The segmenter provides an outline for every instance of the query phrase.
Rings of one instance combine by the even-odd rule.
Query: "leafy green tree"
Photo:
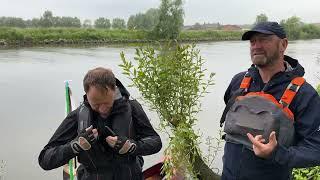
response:
[[[87,19],[85,19],[82,26],[85,28],[92,28],[92,24],[91,20]]]
[[[149,26],[148,22],[149,23],[147,18],[145,14],[140,13],[136,15],[135,18],[135,26],[136,28],[134,29],[141,29],[139,30],[144,29],[148,29],[147,27]]]
[[[135,20],[136,15],[131,15],[128,20],[127,23],[127,28],[130,30],[136,29],[137,28]]]
[[[110,29],[111,25],[110,20],[106,18],[101,17],[97,19],[96,19],[94,23],[95,28]]]
[[[126,24],[124,19],[118,18],[114,18],[112,21],[112,28],[115,29],[125,29],[126,28]]]
[[[303,25],[303,24],[300,19],[300,18],[296,16],[292,16],[286,20],[281,20],[280,24],[283,26],[287,34],[287,37],[292,40],[299,39],[301,34],[301,28]]]
[[[166,160],[163,169],[165,171],[166,179],[170,179],[178,173],[191,178],[210,179],[216,179],[220,178],[206,165],[199,149],[199,137],[193,129],[197,121],[197,114],[200,110],[200,98],[207,93],[208,86],[213,85],[213,72],[207,78],[203,67],[204,61],[195,46],[189,45],[170,44],[157,50],[151,47],[136,49],[135,63],[126,59],[124,53],[120,53],[123,63],[119,66],[123,68],[123,72],[132,82],[134,86],[138,88],[144,99],[150,106],[152,110],[156,111],[160,119],[160,128],[169,134],[169,144],[165,151]]]
[[[320,27],[312,24],[304,24],[301,28],[301,32],[300,37],[303,39],[316,39],[320,38]]]
[[[146,20],[145,25],[147,26],[145,26],[146,28],[144,29],[149,30],[153,30],[156,26],[158,24],[159,18],[159,9],[151,8],[145,13]]]
[[[30,21],[32,22],[32,27],[39,27],[40,23],[40,19],[36,18],[34,18]]]
[[[268,20],[268,16],[267,18],[266,14],[262,14],[264,13],[257,15],[256,19],[254,24],[257,24],[263,22],[267,22]]]
[[[54,23],[53,22],[53,15],[51,11],[47,10],[48,11],[45,11],[43,15],[40,19],[39,25],[42,27],[52,27]]]
[[[159,19],[158,23],[155,28],[154,31],[155,36],[156,36],[161,39],[176,39],[178,36],[183,26],[183,21],[184,11],[182,7],[182,0],[161,0],[161,4],[159,10]]]
[[[12,17],[0,17],[0,26],[11,27],[15,27],[24,28],[26,27],[26,23],[22,18]]]
[[[154,28],[158,22],[159,17],[159,13],[158,9],[150,8],[145,14],[141,13],[136,14],[129,17],[127,24],[128,29],[135,29],[146,30],[150,30],[154,29]]]
[[[55,16],[51,16],[53,17],[50,17],[52,23],[52,27],[75,27],[80,28],[81,26],[81,22],[79,18],[75,17],[68,17],[62,16],[64,17]]]
[[[71,23],[70,22],[71,26],[70,24],[71,27],[76,27],[80,28],[81,26],[81,20],[77,17],[72,17],[74,18],[70,17],[67,17],[67,19],[70,19]]]
[[[57,16],[56,17],[52,17],[52,23],[53,25],[51,26],[56,27],[61,27],[62,23],[61,17]]]

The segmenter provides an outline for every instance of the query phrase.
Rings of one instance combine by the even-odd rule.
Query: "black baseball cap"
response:
[[[273,35],[277,35],[280,39],[286,38],[286,34],[282,26],[280,25],[276,22],[262,22],[257,24],[252,28],[252,29],[246,32],[242,35],[242,40],[250,40],[253,34],[258,33]]]

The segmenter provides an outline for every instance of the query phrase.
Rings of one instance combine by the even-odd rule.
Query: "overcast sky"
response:
[[[301,18],[302,21],[309,23],[320,22],[320,0],[235,0],[184,0],[185,19],[184,24],[189,25],[199,22],[213,23],[218,22],[222,24],[250,24],[254,22],[257,15],[263,13],[267,15],[269,20],[278,21],[288,18],[295,15]],[[150,8],[156,8],[160,5],[160,0],[0,0],[0,16],[10,16],[21,17],[25,19],[30,19],[34,17],[40,17],[45,10],[51,10],[54,16],[74,16],[78,17],[82,20],[87,19],[95,20],[99,17],[106,17],[110,19],[117,17],[123,18],[127,20],[129,16],[140,12],[144,12]]]

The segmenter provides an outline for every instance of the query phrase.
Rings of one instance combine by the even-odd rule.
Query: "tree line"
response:
[[[301,21],[301,18],[300,18],[296,16],[289,17],[291,18],[281,20],[280,23],[284,28],[287,34],[288,39],[292,40],[301,39],[309,39],[320,38],[320,27],[316,25],[312,24],[308,24]],[[255,25],[256,23],[268,21],[268,18],[266,14],[261,14],[256,17]]]
[[[148,30],[152,30],[158,22],[159,13],[158,9],[151,8],[145,13],[139,13],[135,15],[131,15],[127,23],[124,19],[120,18],[109,19],[104,17],[100,17],[92,22],[90,19],[86,19],[82,22],[78,17],[54,16],[53,15],[52,11],[46,10],[40,18],[34,18],[25,20],[21,18],[17,17],[0,17],[0,27],[7,27],[30,28],[46,28],[55,27],[78,28],[89,28],[112,29],[124,29],[129,28],[127,29]]]
[[[85,19],[82,23],[78,17],[54,16],[53,15],[52,11],[48,10],[44,12],[40,18],[34,18],[25,20],[21,18],[17,17],[0,17],[0,27],[7,27],[30,28],[42,28],[59,27],[74,28],[88,28],[111,29],[118,29],[141,30],[153,30],[159,22],[166,20],[163,16],[161,21],[159,19],[160,15],[160,11],[159,9],[155,8],[151,8],[145,13],[139,13],[130,16],[127,22],[121,18],[117,18],[111,19],[104,17],[100,17],[93,21],[89,19]],[[162,7],[162,11],[166,11],[164,8],[169,8],[167,4],[169,0],[164,0],[166,7]],[[162,14],[168,14],[164,12]]]
[[[90,19],[85,19],[82,24],[81,21],[78,17],[54,16],[53,15],[52,11],[46,10],[40,18],[36,18],[25,20],[21,18],[15,17],[0,17],[0,26],[5,27],[31,28],[47,28],[54,27],[77,28],[82,28],[80,27],[87,28],[98,28],[111,29],[109,28],[118,29],[124,29],[126,28],[126,24],[124,19],[119,18],[115,18],[111,21],[107,18],[100,17],[94,21],[93,25]]]
[[[176,39],[178,36],[183,26],[183,18],[184,12],[182,6],[183,5],[182,0],[161,0],[160,8],[153,8],[149,9],[146,13],[140,13],[130,16],[127,22],[121,18],[115,18],[111,20],[105,17],[101,17],[97,19],[92,22],[90,19],[86,19],[82,22],[78,17],[53,16],[52,11],[46,10],[40,18],[36,18],[25,20],[21,18],[15,17],[0,17],[0,27],[7,27],[30,28],[49,28],[53,27],[72,28],[85,28],[108,29],[119,29],[140,30],[149,31],[155,38],[164,39]]]
[[[100,17],[94,20],[86,19],[82,22],[78,17],[54,16],[53,15],[52,11],[46,10],[40,18],[35,18],[26,20],[16,17],[0,17],[0,27],[37,28],[77,28],[90,29],[92,28],[105,30],[116,29],[121,30],[125,29],[132,30],[140,30],[148,32],[148,37],[152,37],[154,39],[177,39],[182,36],[181,31],[183,27],[184,17],[183,3],[182,0],[161,0],[161,5],[157,8],[152,8],[143,13],[138,13],[129,17],[127,22],[121,18],[110,19],[105,17]],[[320,38],[320,27],[312,24],[303,23],[299,17],[294,16],[287,19],[281,20],[280,24],[285,28],[288,38],[292,40],[297,39],[309,39]],[[256,20],[253,24],[264,21],[268,21],[268,17],[264,14],[260,14],[256,18]],[[201,29],[200,33],[194,32],[197,34],[207,34],[208,29]],[[196,37],[191,36],[191,39]]]

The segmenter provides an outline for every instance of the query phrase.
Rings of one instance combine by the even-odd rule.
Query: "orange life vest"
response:
[[[278,101],[271,95],[262,91],[258,92],[250,92],[245,95],[246,96],[260,96],[268,100],[269,100],[275,104],[280,108],[282,108],[285,114],[293,121],[294,121],[294,116],[291,110],[288,108],[299,89],[305,81],[306,80],[302,77],[295,77],[287,87],[284,93],[280,99],[280,101]],[[245,89],[246,92],[249,87],[252,79],[253,78],[249,76],[245,76],[242,81],[240,85],[241,90],[242,89]],[[245,96],[238,96],[237,99],[238,100],[242,99]]]
[[[299,89],[305,81],[305,79],[301,77],[294,78],[287,87],[279,101],[277,101],[275,97],[263,91],[257,92],[248,92],[248,91],[252,78],[246,74],[241,83],[240,88],[242,90],[242,94],[238,95],[228,110],[225,117],[225,125],[224,130],[226,133],[226,141],[243,144],[252,150],[252,144],[245,134],[250,133],[253,135],[262,135],[264,139],[268,142],[270,133],[275,130],[277,138],[279,143],[287,147],[292,145],[294,137],[294,125],[293,127],[294,117],[292,111],[288,108]]]

